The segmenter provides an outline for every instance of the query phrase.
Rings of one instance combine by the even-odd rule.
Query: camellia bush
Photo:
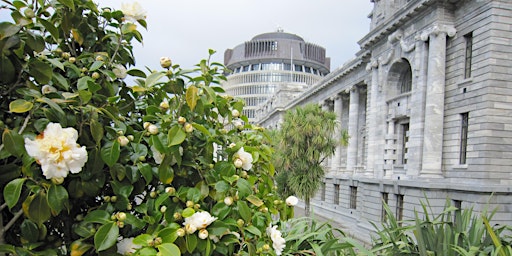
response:
[[[264,143],[266,134],[261,128],[248,123],[246,117],[242,116],[243,102],[224,94],[219,82],[223,79],[224,65],[209,62],[213,51],[192,70],[184,70],[166,57],[161,58],[159,70],[129,69],[135,65],[131,42],[143,40],[138,27],[146,27],[144,11],[136,4],[126,4],[119,10],[100,8],[90,0],[4,0],[1,12],[10,11],[12,21],[0,22],[0,127],[2,131],[0,147],[0,186],[2,190],[0,228],[0,253],[22,255],[281,255],[287,244],[280,231],[282,222],[292,216],[296,198],[277,198],[271,161],[272,149]],[[125,81],[127,76],[133,77],[132,83]]]

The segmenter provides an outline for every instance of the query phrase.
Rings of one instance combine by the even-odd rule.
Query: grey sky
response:
[[[138,67],[159,68],[159,59],[163,56],[169,57],[184,68],[191,68],[202,59],[208,57],[208,49],[216,50],[213,60],[222,63],[225,50],[236,46],[249,40],[256,35],[263,33],[276,31],[278,27],[289,33],[297,34],[309,42],[325,47],[327,51],[327,56],[331,58],[331,71],[345,62],[354,57],[359,48],[357,41],[363,37],[369,30],[369,21],[367,17],[374,5],[368,0],[260,0],[256,1],[240,0],[148,0],[144,1],[138,0],[139,4],[146,10],[148,27],[147,31],[140,27],[144,38],[144,46],[135,41],[134,51]],[[134,0],[94,0],[102,6],[109,6],[119,10],[121,3],[132,3]]]

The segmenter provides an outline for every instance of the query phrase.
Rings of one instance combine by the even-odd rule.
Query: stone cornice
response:
[[[371,47],[371,45],[381,41],[382,37],[389,36],[396,32],[397,28],[417,15],[420,12],[431,5],[440,0],[421,0],[414,5],[406,9],[399,11],[393,15],[394,18],[387,21],[379,26],[375,28],[358,42],[358,43],[362,49],[366,49]]]

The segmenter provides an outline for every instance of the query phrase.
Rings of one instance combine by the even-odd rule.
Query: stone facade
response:
[[[336,112],[342,130],[348,131],[350,138],[348,147],[339,147],[325,166],[329,171],[325,179],[325,185],[312,203],[316,213],[336,220],[346,227],[348,232],[369,241],[373,228],[370,222],[379,223],[383,217],[382,201],[386,201],[399,219],[413,219],[415,209],[421,210],[420,201],[428,200],[434,211],[440,212],[447,201],[463,208],[472,207],[477,211],[496,208],[494,223],[512,224],[512,2],[508,0],[372,0],[374,5],[369,33],[358,42],[361,48],[354,59],[329,74],[281,108],[270,110],[257,118],[263,127],[273,127],[281,121],[284,111],[305,103],[319,103],[326,109]]]

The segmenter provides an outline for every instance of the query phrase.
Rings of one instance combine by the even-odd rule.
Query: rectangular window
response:
[[[321,201],[325,201],[326,188],[326,184],[324,183],[322,183],[321,186]]]
[[[388,193],[384,192],[382,192],[381,195],[382,199],[381,214],[381,222],[386,222],[387,220],[387,214],[385,209],[385,205],[388,205]]]
[[[467,79],[471,77],[472,61],[473,36],[472,32],[465,35],[464,34],[465,46],[465,59],[464,74],[464,78]]]
[[[399,225],[401,226],[401,222],[403,218],[404,197],[404,195],[396,194],[396,213],[395,211],[396,216],[396,220],[399,221]]]
[[[459,220],[461,216],[461,212],[462,202],[461,200],[453,200],[452,202],[454,207],[455,207],[458,209],[454,211],[454,217],[453,221],[456,226],[457,224],[458,218]]]
[[[333,202],[335,205],[339,205],[340,188],[340,185],[338,184],[334,184],[334,198]]]
[[[405,123],[401,125],[402,131],[401,130],[402,135],[401,142],[402,140],[401,155],[401,161],[403,165],[407,164],[407,153],[408,151],[407,146],[409,135],[408,137],[409,131],[409,123]]]
[[[350,197],[349,208],[352,209],[356,209],[357,205],[357,187],[353,186],[350,186]]]
[[[466,158],[467,153],[467,149],[468,129],[469,113],[467,112],[461,114],[461,118],[460,139],[460,147],[459,164],[466,164],[467,162],[467,156]]]

